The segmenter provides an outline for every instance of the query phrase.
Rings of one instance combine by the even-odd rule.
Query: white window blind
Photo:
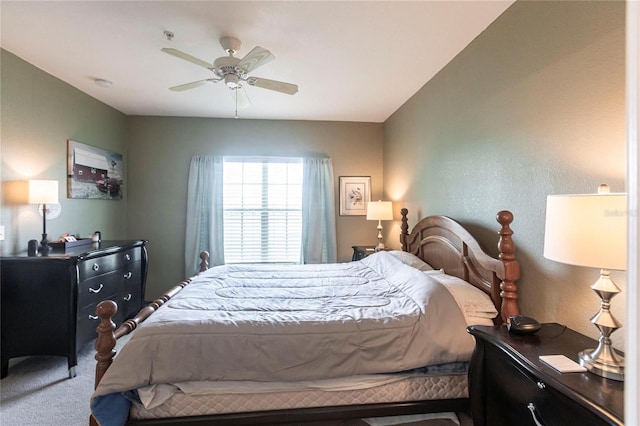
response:
[[[299,263],[301,250],[302,218],[302,188],[303,168],[302,159],[289,159],[255,158],[225,158],[223,164],[224,253],[225,263]]]

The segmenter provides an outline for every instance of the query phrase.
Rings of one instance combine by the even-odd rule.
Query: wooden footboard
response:
[[[112,320],[118,309],[117,304],[111,300],[106,300],[99,303],[96,309],[96,315],[101,319],[97,328],[98,336],[95,344],[96,352],[95,358],[97,362],[96,366],[94,388],[95,389],[111,364],[116,353],[115,348],[118,339],[129,334],[136,329],[138,325],[144,321],[161,306],[173,297],[196,277],[200,273],[208,269],[209,252],[204,251],[200,253],[201,261],[198,274],[181,282],[143,308],[132,318],[125,321],[121,326],[116,329],[115,324]],[[98,426],[92,415],[89,422],[93,426]]]

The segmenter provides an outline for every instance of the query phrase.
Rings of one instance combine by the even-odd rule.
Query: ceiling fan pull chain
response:
[[[238,87],[239,87],[238,85],[235,89],[235,117],[237,120],[238,116]]]

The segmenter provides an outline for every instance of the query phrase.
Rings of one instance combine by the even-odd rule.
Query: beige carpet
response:
[[[73,426],[88,425],[90,412],[89,401],[94,386],[95,364],[93,343],[89,343],[78,354],[77,376],[70,380],[68,376],[67,361],[65,357],[42,356],[11,360],[8,375],[0,381],[0,426]]]
[[[89,413],[89,399],[93,389],[95,366],[93,344],[87,344],[79,354],[78,358],[77,377],[68,379],[67,363],[66,358],[45,356],[39,357],[30,357],[10,364],[8,376],[0,381],[0,426],[73,426],[88,425]],[[454,426],[459,423],[444,419],[416,420],[410,419],[397,419],[402,426]],[[367,422],[360,419],[339,421],[303,423],[299,426],[367,426],[375,422]],[[466,414],[458,413],[458,418],[461,426],[472,426],[472,422]]]

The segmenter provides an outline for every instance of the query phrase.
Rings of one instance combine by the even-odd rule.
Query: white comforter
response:
[[[151,384],[209,380],[294,381],[400,371],[432,364],[469,360],[474,341],[467,333],[464,317],[450,293],[431,277],[402,263],[388,253],[380,252],[358,262],[324,265],[280,266],[262,265],[213,267],[197,278],[143,323],[123,348],[99,384],[94,396],[135,389]]]

